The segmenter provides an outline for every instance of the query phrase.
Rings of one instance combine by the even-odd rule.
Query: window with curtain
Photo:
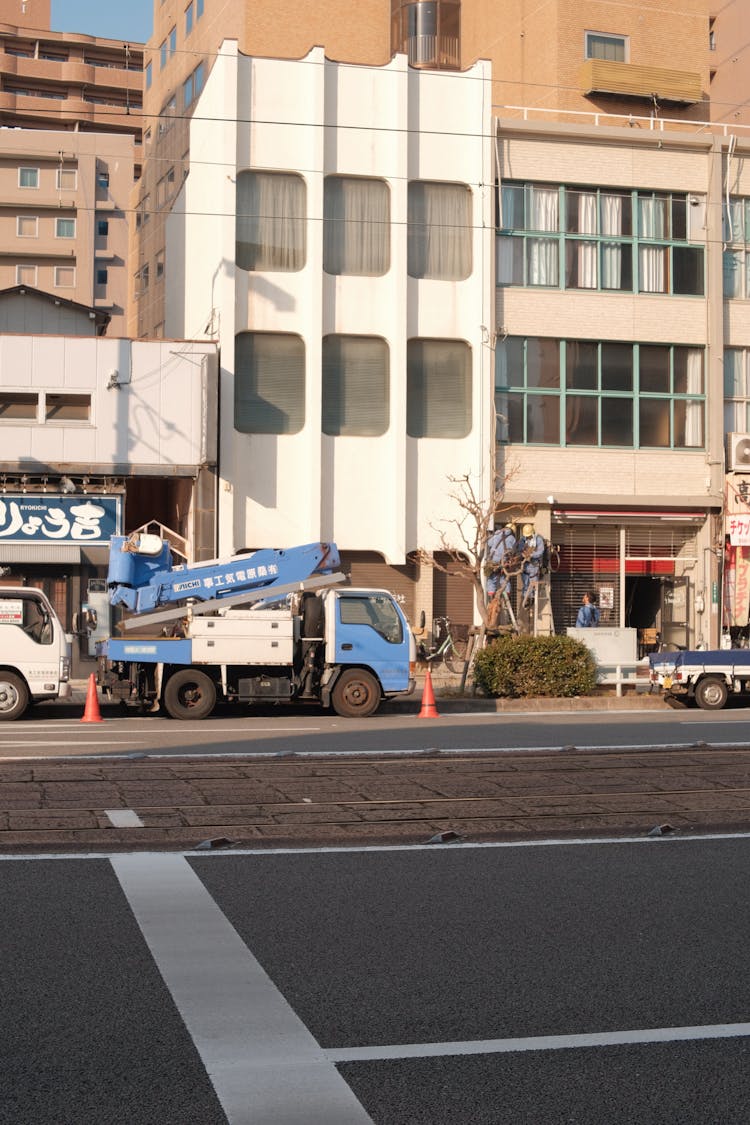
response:
[[[639,289],[644,292],[667,292],[667,248],[663,246],[655,246],[640,242],[638,258],[639,266]],[[667,201],[664,197],[652,196],[639,196],[638,203],[639,235],[641,240],[665,239],[667,235],[666,211]]]
[[[244,171],[238,174],[236,189],[236,259],[238,267],[250,271],[298,271],[304,267],[306,259],[306,185],[301,176],[292,173]]]
[[[603,33],[585,32],[585,57],[589,58],[621,62],[626,61],[627,47],[628,41],[627,37]]]
[[[408,184],[408,272],[411,277],[447,280],[461,280],[470,276],[472,269],[472,226],[471,189],[465,184],[413,181]]]
[[[327,273],[378,276],[385,274],[390,266],[390,189],[384,180],[341,176],[326,176],[324,184],[323,268]]]
[[[703,449],[704,445],[705,391],[703,349],[674,345],[647,345],[602,341],[507,337],[496,348],[495,395],[499,441],[512,443],[635,448]]]
[[[464,340],[412,339],[407,343],[407,434],[415,438],[463,438],[470,432],[472,423],[471,400],[471,349]]]
[[[661,293],[683,296],[702,296],[705,291],[705,246],[688,238],[688,196],[683,193],[660,193],[510,182],[501,185],[498,195],[496,254],[496,275],[498,287],[514,285],[607,291]],[[742,267],[750,278],[750,268],[743,259]]]
[[[734,348],[725,348],[724,353],[724,424],[725,432],[750,433],[750,387],[747,376],[748,364],[748,349]]]
[[[557,237],[551,238],[532,236],[527,239],[527,274],[528,284],[534,286],[559,286],[559,241]],[[557,232],[559,228],[559,191],[557,187],[548,188],[531,185],[528,191],[527,213],[529,228],[532,232]]]
[[[380,337],[329,335],[322,339],[322,427],[325,434],[336,436],[379,436],[387,431],[389,423],[389,350],[386,341]]]
[[[242,332],[235,337],[235,373],[234,424],[237,431],[254,434],[295,434],[303,428],[305,417],[305,347],[302,338],[293,334]]]
[[[589,239],[571,238],[566,240],[566,288],[577,288],[596,289],[598,285],[598,247],[596,242]],[[569,207],[573,208],[575,215],[569,219],[569,225],[578,235],[596,235],[598,227],[597,222],[597,197],[595,192],[568,192]]]
[[[724,207],[723,222],[723,235],[725,246],[723,257],[723,281],[724,297],[730,299],[750,299],[750,199],[743,197],[730,197],[729,205]]]

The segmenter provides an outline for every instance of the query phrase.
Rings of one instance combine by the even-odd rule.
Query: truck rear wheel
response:
[[[191,669],[183,669],[173,674],[167,682],[163,695],[164,706],[170,717],[179,720],[199,720],[207,717],[213,711],[216,701],[216,686],[207,674]]]
[[[695,700],[700,708],[708,710],[716,710],[721,709],[725,706],[728,696],[728,690],[725,680],[715,676],[708,676],[699,681],[695,689]]]
[[[15,673],[0,671],[0,721],[10,721],[19,718],[25,711],[29,703],[29,694],[25,682]]]
[[[351,718],[367,717],[376,711],[380,701],[380,689],[374,675],[362,669],[349,669],[340,675],[334,686],[331,697],[331,702],[334,710],[339,716]]]

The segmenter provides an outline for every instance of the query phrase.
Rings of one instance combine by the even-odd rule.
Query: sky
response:
[[[144,42],[151,36],[153,20],[153,0],[125,0],[121,3],[110,0],[51,0],[51,30],[74,32],[135,42]]]

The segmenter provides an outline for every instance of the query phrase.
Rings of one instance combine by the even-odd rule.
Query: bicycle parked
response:
[[[466,662],[469,641],[452,636],[450,622],[447,617],[436,617],[433,622],[433,636],[429,650],[421,639],[417,644],[417,657],[419,661],[428,664],[442,660],[450,673],[458,674],[462,672]],[[423,611],[420,620],[420,632],[425,629],[425,615]]]

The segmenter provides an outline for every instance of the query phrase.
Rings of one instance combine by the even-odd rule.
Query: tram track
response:
[[[218,838],[242,846],[415,843],[443,834],[470,840],[534,839],[572,835],[640,835],[663,823],[676,833],[750,829],[750,747],[712,749],[706,745],[676,750],[509,752],[468,756],[426,752],[406,757],[357,758],[338,753],[325,758],[208,758],[145,757],[134,760],[34,760],[0,763],[0,849],[85,850],[170,847],[186,849]],[[132,812],[135,827],[116,826],[108,814],[115,810]]]

